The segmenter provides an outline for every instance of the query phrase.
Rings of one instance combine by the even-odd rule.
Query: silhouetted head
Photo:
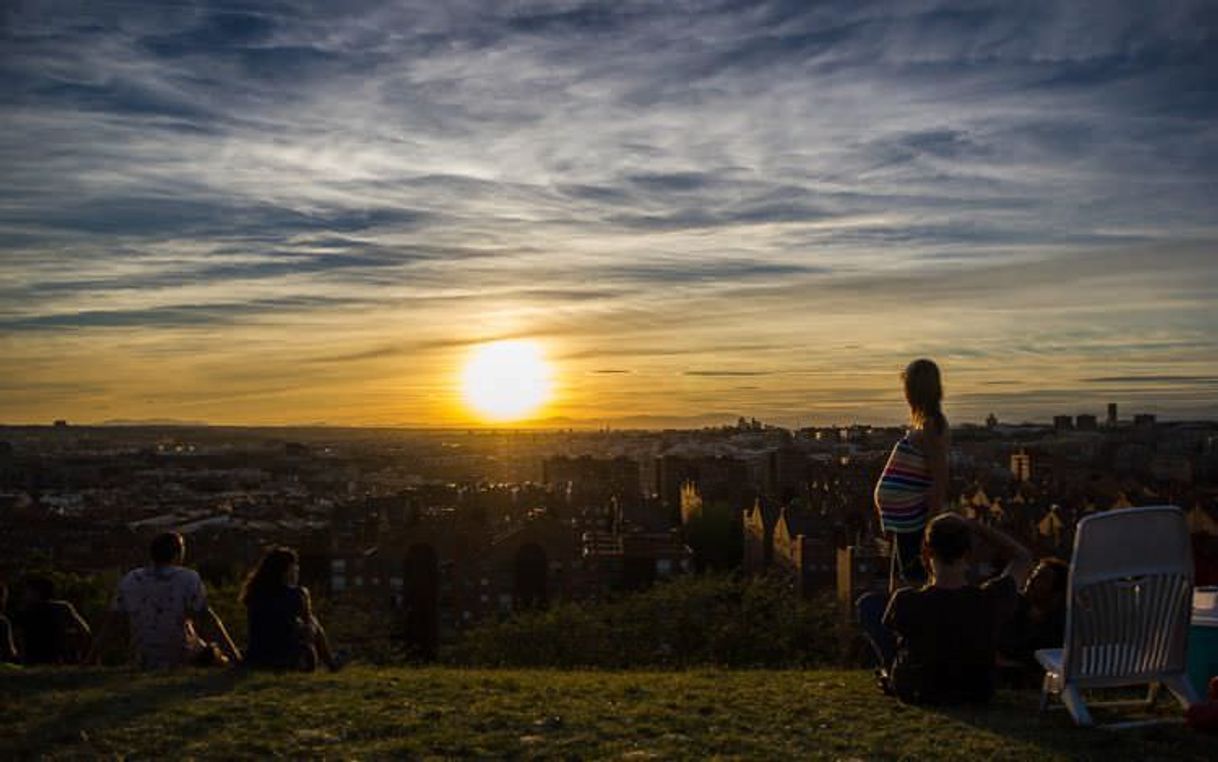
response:
[[[1040,561],[1028,577],[1023,592],[1028,603],[1035,608],[1043,610],[1050,610],[1060,607],[1064,608],[1069,575],[1069,564],[1060,558],[1045,558]]]
[[[27,602],[43,602],[51,600],[55,597],[55,583],[48,577],[38,575],[26,577],[24,583]]]
[[[910,363],[902,373],[905,395],[911,410],[911,416],[914,424],[920,427],[933,427],[937,433],[941,432],[946,423],[941,407],[943,395],[940,372],[936,363],[929,359],[921,358]]]
[[[943,566],[950,566],[963,562],[971,548],[971,539],[972,531],[968,524],[958,516],[949,513],[937,516],[927,526],[924,541],[924,550],[931,561]]]
[[[241,602],[247,604],[267,594],[272,593],[285,586],[292,586],[296,584],[298,575],[298,557],[295,551],[286,547],[276,547],[267,551],[257,565],[246,578],[239,598]]]
[[[156,536],[150,544],[150,557],[155,565],[174,565],[181,564],[185,555],[185,543],[182,535],[176,532],[166,532]]]

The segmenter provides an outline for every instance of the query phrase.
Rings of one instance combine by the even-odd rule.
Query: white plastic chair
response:
[[[1058,695],[1078,726],[1089,726],[1094,723],[1081,692],[1087,689],[1149,684],[1146,701],[1117,701],[1091,704],[1095,706],[1150,706],[1156,700],[1161,685],[1167,688],[1185,708],[1201,700],[1186,675],[1186,650],[1191,616],[1193,573],[1189,535],[1183,513],[1172,505],[1118,510],[1086,517],[1078,524],[1069,576],[1064,648],[1037,650],[1036,659],[1046,669],[1040,709],[1047,710],[1051,696]],[[1106,725],[1113,728],[1147,724],[1140,721]]]

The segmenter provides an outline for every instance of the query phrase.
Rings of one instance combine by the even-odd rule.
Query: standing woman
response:
[[[895,588],[900,583],[919,586],[927,582],[927,573],[922,558],[923,533],[929,517],[943,510],[948,482],[948,453],[950,445],[949,427],[941,408],[943,394],[939,368],[931,359],[917,359],[909,364],[902,374],[906,399],[910,407],[911,426],[904,437],[896,444],[876,486],[874,496],[882,531],[893,535],[893,561],[890,586]]]
[[[319,659],[333,671],[340,666],[332,654],[324,631],[312,612],[308,590],[298,584],[299,569],[297,553],[290,548],[278,547],[267,551],[256,567],[248,576],[240,593],[240,601],[247,607],[249,640],[245,660],[246,665],[257,668],[313,671]]]

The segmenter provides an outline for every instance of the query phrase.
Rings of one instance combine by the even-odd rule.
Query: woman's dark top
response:
[[[308,594],[304,588],[286,586],[252,597],[247,603],[249,643],[246,653],[246,662],[249,666],[283,669],[298,668],[302,666],[308,643],[309,619]]]

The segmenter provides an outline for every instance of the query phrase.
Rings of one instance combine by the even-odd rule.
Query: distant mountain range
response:
[[[197,427],[211,425],[204,421],[196,421],[172,419],[164,419],[153,418],[149,419],[112,419],[89,425],[100,426],[133,427],[164,426]]]

